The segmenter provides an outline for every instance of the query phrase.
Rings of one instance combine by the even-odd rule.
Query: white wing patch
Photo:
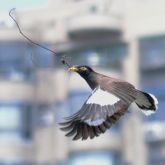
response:
[[[140,110],[147,116],[152,115],[152,114],[156,112],[157,111],[149,110]]]
[[[112,94],[110,94],[110,93],[103,90],[99,88],[95,90],[94,89],[93,93],[89,98],[86,103],[89,104],[98,104],[102,106],[107,105],[113,105],[119,101],[120,99]]]

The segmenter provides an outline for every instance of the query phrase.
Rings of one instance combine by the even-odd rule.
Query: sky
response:
[[[23,9],[31,8],[39,6],[42,6],[47,3],[47,0],[0,0],[0,12],[8,11],[12,8]]]

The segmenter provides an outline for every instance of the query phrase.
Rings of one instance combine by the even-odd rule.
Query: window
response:
[[[159,103],[158,105],[158,109],[156,113],[147,117],[143,115],[144,121],[149,122],[151,123],[146,123],[149,125],[149,129],[146,133],[146,139],[148,147],[148,164],[151,165],[163,165],[165,161],[164,156],[164,141],[163,143],[164,135],[164,129],[163,122],[161,122],[165,120],[165,113],[164,109],[165,105],[165,55],[165,36],[156,36],[154,37],[144,38],[140,40],[139,53],[140,51],[140,71],[141,75],[140,79],[140,83],[144,91],[154,94],[158,99]]]
[[[90,94],[90,93],[89,91],[80,89],[80,90],[71,91],[68,98],[69,105],[71,113],[71,114],[76,113],[79,109],[80,111],[80,109],[85,101],[86,101]]]
[[[4,78],[7,78],[21,80],[32,78],[31,77],[30,71],[29,73],[30,68],[27,57],[28,57],[28,44],[21,42],[0,42],[0,76]]]
[[[151,70],[156,69],[165,68],[165,36],[154,36],[152,37],[144,38],[140,40],[140,58],[141,69],[146,70]]]
[[[13,107],[1,106],[0,109],[0,128],[3,129],[1,128],[6,129],[14,129],[20,126],[18,125],[21,125],[21,116],[19,111],[17,107]]]
[[[39,65],[39,67],[46,67],[51,65],[54,57],[51,53],[41,48],[36,46],[32,46],[25,42],[17,42],[13,41],[15,42],[0,42],[0,77],[7,79],[18,80],[32,80],[33,76],[33,72],[32,71],[33,67],[35,67],[35,64]],[[48,44],[42,44],[44,45],[49,48]],[[31,55],[32,53],[33,59],[35,61],[32,61]]]
[[[114,156],[111,152],[101,151],[95,152],[97,151],[92,151],[94,152],[90,152],[74,153],[72,154],[69,161],[69,165],[113,165],[114,163]]]
[[[70,114],[71,116],[70,110],[69,103],[67,99],[62,100],[64,101],[60,101],[56,102],[54,108],[55,112],[56,116],[55,114],[55,119],[56,123],[61,123],[59,122],[63,121],[63,118],[68,117]]]
[[[33,165],[35,164],[30,161],[19,159],[15,159],[9,158],[6,160],[0,160],[0,165]]]
[[[56,161],[55,165],[68,165],[66,161]]]
[[[67,55],[69,60],[70,57],[72,59],[72,63],[78,65],[82,65],[84,64],[92,66],[99,66],[112,68],[118,70],[122,68],[121,62],[123,58],[127,53],[127,45],[124,43],[118,43],[113,45],[102,47],[93,47],[79,50],[79,51],[74,50],[76,51],[69,52]],[[60,66],[62,64],[58,61],[60,61],[61,56],[57,56],[55,62],[56,66]]]
[[[54,110],[56,111],[55,114],[56,114],[55,117],[57,123],[61,123],[59,122],[63,121],[63,118],[67,117],[77,112],[78,111],[79,111],[83,104],[87,99],[90,94],[90,92],[86,90],[80,89],[78,90],[74,90],[70,92],[67,98],[62,101],[59,101],[55,103]]]
[[[148,144],[149,159],[149,163],[147,164],[154,165],[164,165],[165,161],[165,145],[164,141],[159,141],[157,142]]]
[[[54,56],[51,52],[44,49],[40,47],[36,46],[31,46],[30,48],[33,54],[33,58],[35,63],[40,67],[51,67],[53,66]],[[47,47],[45,48],[50,48],[51,50],[50,46],[52,45],[49,44],[41,43],[41,45]]]
[[[0,140],[6,140],[4,141],[10,140],[8,141],[14,140],[29,139],[31,136],[31,122],[32,124],[31,117],[31,109],[28,105],[10,104],[2,104],[1,102],[0,109]]]
[[[140,83],[143,89],[147,92],[154,94],[158,99],[159,103],[157,113],[148,117],[143,117],[148,121],[152,121],[165,120],[165,113],[164,109],[165,105],[165,59],[165,36],[154,36],[156,37],[145,38],[141,39],[139,44],[140,44],[139,48],[140,56],[140,70],[141,72]]]
[[[35,111],[36,109],[35,121],[36,123],[35,124],[40,127],[41,125],[41,127],[46,126],[53,124],[54,124],[54,116],[55,118],[54,113],[53,109],[54,111],[54,106],[49,104],[39,104],[39,106],[38,104],[36,108]]]
[[[78,90],[72,90],[69,94],[67,98],[62,101],[60,101],[56,102],[54,106],[55,114],[56,114],[55,117],[56,123],[61,123],[59,122],[63,121],[63,118],[67,117],[77,112],[78,111],[79,111],[83,104],[87,99],[90,94],[90,92],[86,90],[80,89]]]

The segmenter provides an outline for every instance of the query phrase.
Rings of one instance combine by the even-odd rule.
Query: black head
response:
[[[71,67],[70,66],[69,71],[71,71],[76,72],[80,74],[82,76],[87,76],[94,72],[93,69],[88,66],[77,66],[75,65]]]
[[[70,71],[76,72],[86,80],[89,86],[93,89],[98,85],[97,80],[97,74],[94,70],[93,72],[93,69],[87,66],[73,66],[69,68],[69,72]]]

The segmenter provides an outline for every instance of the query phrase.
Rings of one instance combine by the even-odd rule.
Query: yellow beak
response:
[[[77,72],[79,69],[75,66],[73,66],[69,68],[68,71]]]

